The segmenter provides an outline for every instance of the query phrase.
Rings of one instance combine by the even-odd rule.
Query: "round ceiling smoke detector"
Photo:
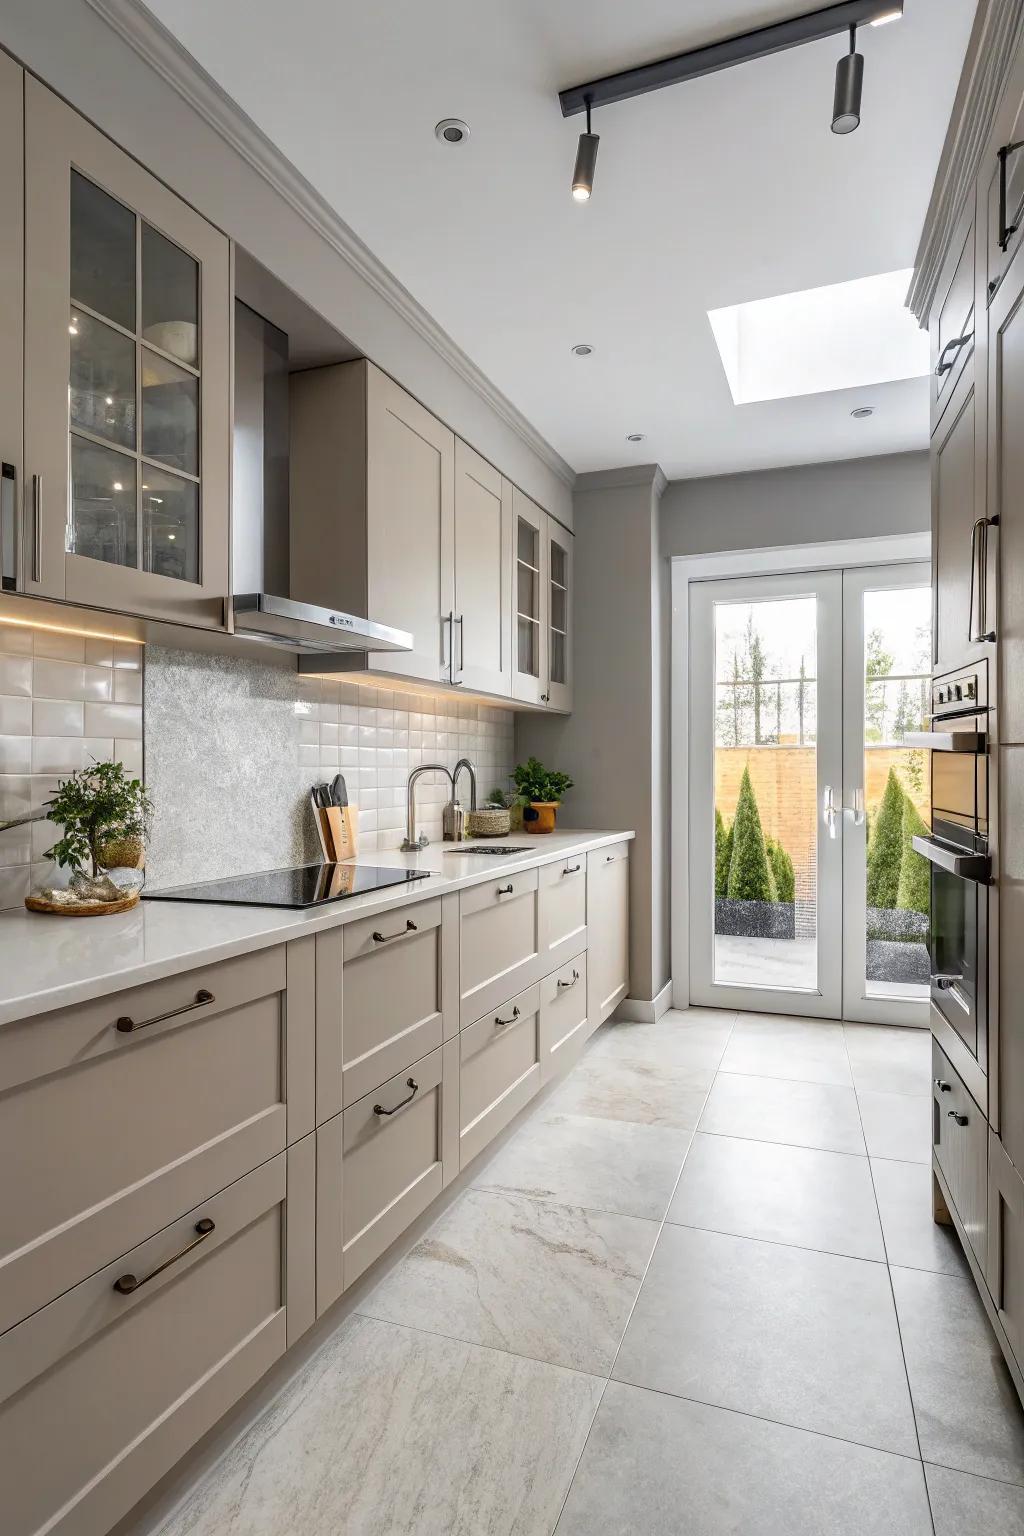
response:
[[[646,434],[639,432],[628,433],[625,440],[630,443],[635,444],[645,441]]]
[[[584,357],[591,355],[594,349],[592,344],[580,343],[572,346],[571,350],[574,356]]]
[[[447,118],[438,122],[435,127],[435,136],[440,142],[450,145],[458,145],[464,143],[470,137],[470,128],[464,121],[453,118]]]
[[[874,407],[862,406],[851,411],[851,416],[855,419],[864,419],[874,415]]]

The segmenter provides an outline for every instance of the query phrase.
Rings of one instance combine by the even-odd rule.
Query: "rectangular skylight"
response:
[[[911,268],[708,311],[709,318],[736,405],[825,392],[925,376],[929,370],[929,339],[904,304],[912,273]]]

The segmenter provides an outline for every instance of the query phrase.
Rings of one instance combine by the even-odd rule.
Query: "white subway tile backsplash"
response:
[[[112,669],[89,665],[79,665],[59,659],[37,658],[33,660],[32,689],[34,697],[67,700],[109,701],[112,697]]]
[[[141,705],[143,701],[143,680],[141,672],[124,669],[115,669],[113,680],[113,696],[116,703]]]
[[[32,728],[32,701],[27,698],[0,695],[0,734],[9,735],[30,735]]]
[[[59,631],[38,630],[34,632],[33,653],[35,657],[56,659],[74,663],[83,663],[86,658],[86,637]]]
[[[87,736],[115,736],[127,739],[141,739],[142,733],[141,709],[136,705],[128,704],[86,702],[84,708],[85,732]]]
[[[30,736],[16,735],[0,735],[0,774],[25,774],[32,772],[32,740]]]
[[[80,701],[70,701],[37,699],[32,702],[32,732],[38,736],[61,736],[82,738],[85,732],[84,719],[85,705]]]
[[[30,656],[2,653],[0,657],[0,696],[32,697],[32,661]],[[20,637],[20,632],[14,630],[8,631],[4,630],[0,636],[3,643],[9,643],[16,634]]]

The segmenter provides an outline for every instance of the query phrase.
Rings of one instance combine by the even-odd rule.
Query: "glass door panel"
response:
[[[136,329],[136,218],[133,212],[78,172],[72,170],[70,180],[71,300],[131,332]]]
[[[541,585],[540,578],[540,530],[520,516],[517,520],[516,549],[517,553],[517,625],[518,671],[525,676],[540,678],[540,666]]]

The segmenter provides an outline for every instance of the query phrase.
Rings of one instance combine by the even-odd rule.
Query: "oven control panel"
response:
[[[946,714],[988,709],[988,687],[987,662],[983,661],[974,665],[934,678],[932,688],[932,713],[934,717]]]

